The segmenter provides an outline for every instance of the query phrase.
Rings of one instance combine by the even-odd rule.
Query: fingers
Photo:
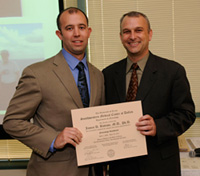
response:
[[[68,137],[72,140],[76,142],[78,145],[81,141],[82,135],[80,131],[78,129],[74,128],[66,128],[64,129],[66,136],[67,134],[67,138]]]
[[[136,124],[137,130],[140,131],[141,134],[148,136],[155,136],[156,134],[156,127],[153,117],[152,117],[149,115],[145,115],[143,116],[142,116]]]
[[[76,145],[80,143],[82,139],[82,133],[76,128],[65,128],[56,138],[54,145],[54,146],[56,149],[60,149],[64,147],[66,144],[70,144],[74,146],[75,148],[76,146]]]

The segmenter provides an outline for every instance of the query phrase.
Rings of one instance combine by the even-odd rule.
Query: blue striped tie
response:
[[[78,78],[78,87],[82,101],[84,107],[89,107],[89,97],[88,88],[87,84],[86,77],[84,70],[84,64],[82,62],[78,62],[80,63],[75,67],[77,67],[79,71]]]

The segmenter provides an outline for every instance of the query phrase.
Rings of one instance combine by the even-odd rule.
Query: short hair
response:
[[[79,12],[78,11],[82,13],[82,15],[83,13],[86,19],[87,24],[88,26],[89,22],[88,18],[84,12],[78,8],[74,7],[70,7],[68,8],[67,8],[63,10],[58,14],[57,19],[57,27],[61,32],[60,21],[60,16],[66,11],[70,12],[68,13],[71,14]]]
[[[126,13],[121,17],[120,22],[120,32],[121,30],[121,25],[123,20],[126,16],[131,17],[140,17],[140,16],[144,17],[147,23],[148,27],[148,31],[152,30],[151,29],[150,23],[148,17],[144,14],[140,12],[135,11],[131,11],[127,13]]]

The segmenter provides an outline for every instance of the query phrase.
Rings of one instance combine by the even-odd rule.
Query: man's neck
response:
[[[146,52],[142,54],[137,54],[139,55],[135,54],[132,54],[128,53],[128,58],[134,63],[136,63],[146,56],[148,53],[149,55],[149,50],[146,51]]]

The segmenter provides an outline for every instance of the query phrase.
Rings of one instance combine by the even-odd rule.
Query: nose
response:
[[[131,31],[130,36],[131,39],[134,40],[136,36],[135,32],[133,31]]]
[[[77,26],[74,30],[74,36],[79,36],[80,34],[79,28]]]

